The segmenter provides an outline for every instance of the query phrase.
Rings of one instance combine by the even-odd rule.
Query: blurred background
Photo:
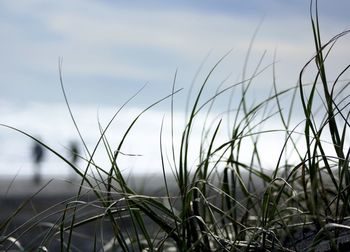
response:
[[[62,78],[72,112],[88,148],[92,150],[100,135],[99,121],[104,128],[116,111],[131,97],[144,87],[140,93],[121,111],[106,136],[115,151],[125,131],[135,117],[146,107],[171,93],[174,76],[177,71],[176,88],[184,88],[174,96],[175,110],[175,128],[177,138],[185,122],[187,100],[194,95],[210,70],[222,56],[231,51],[211,78],[205,91],[207,97],[213,95],[220,84],[224,81],[223,88],[250,77],[262,57],[261,69],[267,69],[254,80],[254,84],[247,97],[253,101],[267,96],[271,88],[273,76],[271,64],[276,61],[276,80],[279,90],[295,86],[300,69],[314,54],[312,31],[309,10],[309,1],[302,0],[288,1],[267,0],[239,1],[226,0],[112,1],[65,0],[61,1],[28,0],[24,1],[0,1],[0,123],[12,126],[38,138],[67,158],[71,158],[71,143],[77,141],[80,155],[87,157],[69,114],[60,85],[59,70],[59,59],[62,59]],[[161,172],[159,158],[159,142],[162,119],[165,115],[164,141],[170,142],[170,99],[159,104],[142,116],[121,151],[132,156],[122,156],[120,161],[125,172]],[[33,176],[33,141],[19,132],[0,126],[0,173],[1,177]],[[349,11],[350,2],[346,0],[324,1],[319,1],[319,13],[323,42],[350,27]],[[45,177],[68,177],[71,171],[58,157],[46,151],[43,156],[41,169]],[[342,41],[333,52],[334,59],[328,69],[339,72],[339,66],[345,66],[348,62],[350,54],[347,41]],[[268,135],[269,147],[265,156],[266,167],[274,165],[283,143],[278,135]],[[102,145],[96,155],[96,162],[109,169],[108,158]],[[221,112],[227,110],[228,99],[219,99],[215,109]],[[253,46],[244,73],[245,59],[252,40]],[[272,120],[265,126],[270,129],[280,127]],[[200,134],[193,133],[194,143],[200,139]],[[191,84],[197,74],[191,96]],[[84,161],[77,164],[84,167]]]

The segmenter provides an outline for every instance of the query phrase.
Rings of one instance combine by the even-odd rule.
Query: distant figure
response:
[[[42,178],[41,177],[41,164],[44,158],[44,149],[40,143],[36,142],[33,144],[32,151],[32,156],[34,164],[34,173],[33,182],[36,184],[40,184]]]
[[[70,154],[70,160],[73,165],[76,166],[77,163],[80,155],[80,152],[79,147],[77,142],[71,140],[69,148]],[[76,173],[75,175],[74,170],[71,174],[71,178],[74,179],[76,178]]]

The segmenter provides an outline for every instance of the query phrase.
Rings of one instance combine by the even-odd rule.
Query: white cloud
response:
[[[147,81],[168,81],[169,76],[179,65],[186,69],[195,69],[202,58],[212,49],[215,55],[222,55],[233,47],[233,57],[235,61],[228,71],[235,69],[239,73],[250,40],[255,28],[262,18],[258,16],[232,15],[197,11],[181,9],[129,9],[125,7],[117,7],[104,2],[92,1],[49,2],[40,0],[23,2],[9,1],[3,4],[9,14],[26,21],[16,21],[10,20],[2,24],[1,36],[5,46],[2,53],[7,57],[0,62],[1,66],[8,64],[9,59],[11,67],[26,69],[30,71],[43,72],[57,75],[57,57],[64,56],[64,70],[66,74],[103,76],[117,78],[128,78],[132,76]],[[273,51],[277,48],[277,58],[287,66],[281,65],[283,76],[293,82],[300,67],[313,53],[312,35],[308,17],[293,16],[289,15],[283,19],[278,15],[265,18],[254,46],[253,55],[259,55],[265,50],[269,51],[267,62],[272,62]],[[331,24],[340,25],[329,20],[325,30],[326,37],[333,32]],[[9,72],[14,71],[7,67]],[[11,35],[6,34],[11,30]]]

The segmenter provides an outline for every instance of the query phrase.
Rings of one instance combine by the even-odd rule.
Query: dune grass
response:
[[[203,96],[212,75],[228,55],[221,58],[208,73],[193,100],[189,100],[187,119],[178,147],[173,140],[169,154],[164,149],[163,126],[159,136],[159,147],[163,171],[164,195],[146,195],[134,190],[123,175],[118,161],[125,141],[141,116],[147,116],[147,111],[167,99],[171,104],[171,121],[173,125],[175,94],[182,90],[176,90],[176,73],[170,95],[159,100],[143,110],[132,122],[124,134],[118,146],[111,146],[105,135],[112,122],[133,97],[120,108],[105,127],[100,124],[101,137],[92,151],[87,147],[76,123],[65,93],[60,66],[61,86],[68,108],[87,154],[85,171],[81,171],[53,149],[23,131],[4,125],[26,135],[41,144],[71,166],[81,178],[81,185],[76,197],[59,203],[61,207],[57,212],[60,217],[55,222],[43,224],[50,209],[38,215],[13,231],[8,231],[9,224],[29,201],[25,202],[0,226],[1,238],[1,250],[15,249],[26,252],[30,247],[21,243],[21,234],[29,233],[42,224],[39,251],[50,251],[51,244],[58,243],[61,251],[80,251],[74,240],[79,235],[79,227],[94,224],[95,234],[88,237],[93,251],[294,251],[309,251],[325,248],[334,251],[340,250],[350,242],[342,238],[350,233],[350,186],[348,130],[350,126],[349,113],[349,82],[341,79],[350,66],[345,66],[332,81],[327,78],[327,59],[338,41],[350,31],[345,31],[335,36],[326,43],[322,43],[317,6],[310,4],[310,13],[316,53],[301,70],[297,86],[278,92],[274,63],[266,67],[262,66],[263,55],[251,76],[224,88],[220,84],[216,93],[209,98]],[[273,169],[266,169],[260,161],[260,136],[273,130],[261,130],[262,125],[273,117],[280,118],[281,130],[285,135],[285,143],[280,152],[278,161]],[[268,68],[273,68],[273,73],[270,96],[257,103],[251,103],[246,96],[256,77]],[[214,103],[224,94],[229,94],[228,110],[218,114],[213,122],[209,117]],[[96,151],[100,144],[104,147],[110,161],[110,167],[100,167],[93,161]],[[291,124],[294,104],[301,104],[303,119],[297,126]],[[193,131],[202,131],[202,140],[198,144],[200,153],[194,153],[191,148]],[[253,146],[250,162],[243,161],[241,157],[247,141]],[[304,75],[309,69],[310,65],[314,66],[312,83],[304,83]],[[287,96],[291,101],[289,108],[283,108],[281,100]],[[92,200],[85,199],[86,189],[91,190],[96,197]],[[219,142],[219,134],[228,130],[229,134],[225,141]],[[196,121],[199,115],[204,115],[205,119],[199,130]],[[291,151],[299,158],[292,163],[287,157]],[[166,171],[170,167],[174,173],[171,182]],[[233,103],[234,92],[241,97]],[[174,129],[171,125],[171,137],[175,138]],[[109,234],[104,232],[104,228],[110,228]]]

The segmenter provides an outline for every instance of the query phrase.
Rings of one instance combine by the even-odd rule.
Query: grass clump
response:
[[[350,198],[349,145],[347,136],[350,125],[349,116],[349,82],[342,82],[342,76],[349,70],[349,65],[341,69],[335,80],[331,82],[327,77],[327,59],[338,41],[350,31],[342,32],[323,44],[321,39],[317,8],[311,5],[310,12],[315,45],[315,54],[302,68],[297,86],[278,92],[274,73],[270,96],[257,103],[249,103],[247,95],[256,77],[268,68],[262,67],[263,55],[250,78],[245,78],[240,82],[224,88],[220,85],[214,95],[205,99],[203,94],[214,72],[227,55],[220,59],[208,73],[194,98],[178,147],[174,143],[174,130],[171,125],[171,153],[166,153],[163,141],[163,125],[160,133],[159,144],[164,184],[164,195],[146,195],[134,190],[123,175],[118,161],[125,141],[140,117],[154,106],[166,99],[171,100],[171,120],[173,125],[174,95],[180,91],[175,88],[176,74],[171,94],[146,108],[133,120],[116,148],[112,147],[105,135],[108,128],[120,111],[116,113],[106,127],[100,125],[101,137],[91,152],[80,137],[88,154],[85,171],[81,172],[78,168],[48,146],[24,132],[20,132],[34,139],[68,163],[81,176],[81,183],[77,195],[58,204],[54,209],[59,216],[56,221],[45,222],[49,208],[13,231],[8,231],[9,224],[23,208],[24,204],[0,226],[1,236],[1,248],[7,250],[15,247],[19,250],[28,250],[21,242],[21,236],[41,226],[38,244],[39,250],[46,251],[54,244],[62,251],[80,250],[75,240],[79,235],[80,228],[86,226],[93,227],[92,232],[87,238],[93,251],[307,251],[317,250],[340,251],[350,243],[345,237],[349,235]],[[273,117],[279,117],[285,137],[285,142],[274,169],[266,169],[261,163],[260,137],[275,130],[263,130],[261,126]],[[218,114],[212,122],[210,116],[215,102],[226,94],[230,95],[228,112]],[[102,143],[110,161],[109,169],[100,167],[93,161],[96,150]],[[293,108],[299,99],[304,118],[299,124],[291,126]],[[201,131],[201,142],[197,145],[198,153],[194,156],[191,137],[194,131]],[[304,83],[304,75],[311,64],[315,65],[314,77],[311,83]],[[285,114],[281,104],[285,96],[291,97],[290,110]],[[242,159],[248,142],[253,147],[248,161]],[[297,156],[297,161],[288,159],[288,151]],[[173,179],[166,172],[169,165],[173,170]],[[198,126],[197,119],[203,113],[205,119]],[[221,134],[228,129],[228,136],[222,141]],[[93,201],[86,195],[89,190],[94,194]],[[79,129],[69,109],[80,136]],[[236,93],[240,98],[233,101]],[[96,172],[88,173],[93,167]],[[61,79],[63,93],[66,97]]]

